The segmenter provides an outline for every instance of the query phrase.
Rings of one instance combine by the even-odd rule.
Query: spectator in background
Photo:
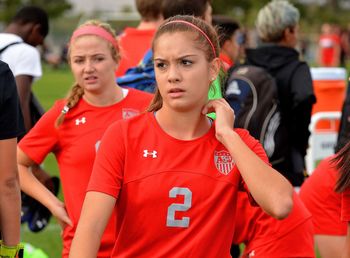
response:
[[[119,41],[121,52],[121,58],[120,63],[116,71],[116,77],[124,75],[126,71],[130,68],[136,66],[140,62],[147,50],[151,49],[151,43],[155,32],[158,27],[163,21],[162,10],[162,0],[135,0],[137,9],[141,17],[141,20],[137,28],[127,27],[119,37]]]
[[[280,123],[284,123],[288,134],[282,147],[284,158],[285,159],[271,162],[273,167],[287,177],[294,186],[299,186],[303,183],[305,176],[305,157],[310,133],[308,128],[311,118],[311,113],[312,107],[316,100],[313,89],[312,80],[309,67],[307,63],[299,61],[299,54],[295,49],[298,38],[299,11],[291,4],[287,1],[283,0],[272,0],[259,11],[256,21],[256,29],[262,44],[255,49],[246,49],[247,64],[255,65],[266,69],[276,80],[281,110],[281,116]]]
[[[326,23],[322,25],[321,30],[321,34],[318,43],[318,52],[317,57],[318,65],[324,67],[336,67],[340,65],[340,51],[341,53],[340,44],[340,36],[334,31],[334,27],[331,25],[327,23]]]
[[[5,29],[4,33],[0,33],[0,59],[8,64],[15,77],[22,111],[23,115],[26,132],[30,130],[39,119],[44,112],[44,110],[34,95],[32,91],[33,82],[42,76],[42,71],[40,54],[36,47],[43,44],[46,37],[49,31],[49,24],[47,12],[40,7],[32,6],[25,6],[18,11]],[[28,219],[29,228],[33,231],[40,231],[45,227],[51,214],[44,207],[23,194],[22,202],[23,210],[22,222]],[[57,178],[53,179],[38,165],[32,166],[32,171],[39,180],[53,191],[58,192],[58,187]]]
[[[212,11],[211,0],[179,0],[175,1],[171,0],[164,0],[163,3],[163,15],[164,19],[166,19],[176,15],[192,15],[200,18],[207,22],[208,24],[212,24]]]
[[[0,42],[1,54],[0,59],[8,64],[15,77],[23,115],[26,131],[29,131],[33,126],[35,121],[32,121],[31,111],[32,91],[32,86],[33,82],[42,76],[41,57],[35,46],[42,45],[49,31],[49,25],[47,13],[41,8],[33,6],[26,6],[19,10],[5,29],[4,33],[0,33]]]
[[[240,51],[240,46],[238,41],[240,36],[240,25],[235,21],[229,17],[225,16],[218,15],[214,15],[212,21],[213,24],[217,31],[219,39],[220,47],[220,55],[219,57],[223,63],[224,67],[226,71],[233,66],[237,58]]]
[[[13,258],[17,257],[20,239],[20,222],[21,202],[19,181],[16,158],[17,137],[24,134],[24,125],[17,93],[16,85],[14,77],[6,63],[0,61],[0,232],[1,230],[0,239],[2,240],[0,250],[0,257],[6,257]]]
[[[96,153],[99,147],[101,138],[108,126],[116,120],[125,119],[137,115],[145,110],[151,101],[153,95],[132,89],[124,89],[116,85],[114,74],[120,58],[119,47],[114,32],[108,24],[95,21],[88,21],[74,31],[70,41],[68,52],[68,58],[75,82],[71,89],[67,98],[56,102],[54,106],[39,120],[37,124],[20,142],[18,146],[18,165],[22,190],[46,206],[57,219],[63,230],[63,257],[68,257],[71,242],[73,238],[80,215],[81,209]],[[29,168],[35,164],[40,164],[50,152],[54,154],[58,164],[63,187],[64,203],[47,190],[31,173]],[[115,217],[111,217],[108,228],[102,236],[101,248],[98,257],[110,257],[116,239],[115,230]]]

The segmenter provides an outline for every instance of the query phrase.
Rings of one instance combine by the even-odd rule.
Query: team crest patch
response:
[[[122,111],[122,115],[123,119],[126,119],[139,115],[140,112],[137,110],[129,108],[123,108]]]
[[[234,166],[234,161],[228,151],[223,150],[221,151],[214,151],[214,162],[216,167],[219,172],[225,175],[227,175],[230,173]]]

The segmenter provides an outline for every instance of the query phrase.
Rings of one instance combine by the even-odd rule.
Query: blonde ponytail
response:
[[[76,83],[73,86],[68,94],[67,101],[66,105],[63,108],[60,114],[57,118],[55,122],[55,127],[57,128],[63,123],[65,116],[65,114],[77,104],[82,96],[84,95],[84,90],[81,86]]]

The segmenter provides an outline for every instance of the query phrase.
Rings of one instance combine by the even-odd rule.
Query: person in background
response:
[[[125,29],[119,37],[119,41],[121,52],[121,58],[120,63],[116,71],[115,75],[118,77],[124,75],[127,70],[132,67],[136,66],[142,59],[144,55],[151,47],[151,43],[155,32],[158,27],[163,21],[162,10],[162,0],[135,0],[136,6],[139,13],[141,17],[141,20],[137,28],[129,27],[125,28]]]
[[[288,130],[283,146],[279,146],[285,158],[272,162],[272,166],[278,171],[282,173],[294,186],[299,187],[303,182],[306,174],[305,169],[305,157],[310,133],[308,128],[311,118],[311,113],[313,105],[316,101],[314,93],[312,80],[309,66],[304,62],[299,61],[299,54],[295,49],[297,43],[298,37],[299,20],[300,16],[299,11],[291,4],[287,1],[283,0],[272,0],[259,11],[256,21],[256,29],[262,44],[255,49],[246,49],[246,64],[253,65],[266,69],[276,80],[278,94],[281,110],[281,114],[280,123],[285,125]]]
[[[240,46],[238,41],[240,37],[240,25],[234,20],[227,16],[218,15],[214,15],[212,21],[213,25],[216,29],[218,34],[220,46],[220,58],[223,63],[224,68],[226,71],[235,64],[235,62],[239,54],[240,50],[239,51]]]
[[[109,127],[103,137],[94,165],[81,216],[70,254],[71,258],[86,257],[96,257],[102,233],[113,211],[117,213],[117,225],[115,231],[118,236],[111,257],[230,257],[229,251],[235,226],[235,213],[238,188],[249,190],[256,202],[269,214],[280,219],[287,217],[293,207],[292,186],[283,176],[268,165],[267,157],[260,143],[242,129],[233,129],[234,112],[224,99],[208,101],[208,91],[219,72],[221,65],[217,35],[213,27],[202,20],[193,16],[175,16],[165,21],[159,28],[154,37],[153,48],[156,76],[158,88],[147,113],[131,119],[117,122]],[[215,122],[205,115],[215,110],[217,116]]]
[[[57,219],[63,230],[63,257],[67,257],[80,215],[81,209],[96,153],[99,148],[101,138],[107,127],[116,120],[127,119],[143,112],[150,102],[153,95],[132,89],[125,89],[116,85],[114,73],[120,58],[119,47],[114,32],[108,24],[95,21],[88,21],[74,31],[70,41],[68,52],[68,58],[75,81],[66,99],[57,101],[51,109],[41,118],[33,129],[18,143],[18,166],[22,191],[39,201],[48,208]],[[40,164],[51,151],[55,155],[59,168],[63,189],[64,203],[47,190],[30,172],[30,167],[36,164]],[[115,217],[112,215],[109,225],[103,235],[100,250],[97,257],[110,257],[116,239],[115,232]]]
[[[0,59],[8,64],[15,77],[21,108],[23,115],[26,132],[30,130],[39,119],[44,112],[44,110],[33,93],[32,89],[34,81],[39,79],[42,75],[41,57],[39,52],[36,47],[43,44],[45,38],[48,34],[49,30],[49,23],[48,16],[45,10],[39,7],[29,5],[21,8],[14,16],[10,22],[6,27],[3,33],[0,33]],[[22,223],[27,221],[30,229],[35,232],[42,230],[47,224],[51,215],[47,209],[24,194],[22,194]],[[58,178],[51,178],[47,172],[42,167],[36,165],[31,168],[36,177],[52,191],[58,193]]]
[[[332,155],[319,163],[317,167],[301,186],[299,195],[304,204],[311,213],[314,230],[314,237],[316,246],[322,258],[341,258],[344,248],[347,229],[347,223],[341,220],[341,194],[334,191],[338,177],[339,172],[336,165],[333,161],[336,155]]]
[[[16,157],[17,137],[21,136],[24,132],[24,126],[14,76],[6,63],[0,61],[0,233],[0,239],[2,240],[0,246],[0,257],[16,258],[19,253],[21,248],[20,241],[20,225],[21,199]]]
[[[341,41],[340,37],[336,32],[335,34],[334,28],[331,24],[325,23],[324,23],[321,28],[321,34],[318,42],[318,46],[317,61],[319,66],[326,67],[336,67],[340,65],[340,54],[341,50],[340,45]]]
[[[179,0],[175,1],[169,0],[163,0],[163,4],[162,11],[164,19],[167,19],[173,16],[180,15],[192,15],[196,17],[200,18],[209,24],[212,24],[212,11],[211,0]]]
[[[3,33],[0,33],[0,48],[2,51],[0,55],[1,60],[8,64],[15,77],[23,115],[25,126],[27,133],[33,126],[35,121],[32,121],[32,112],[35,112],[31,110],[32,92],[32,88],[33,82],[42,76],[41,58],[36,46],[42,45],[49,31],[49,26],[48,15],[42,8],[34,6],[25,6],[18,11],[6,27]]]

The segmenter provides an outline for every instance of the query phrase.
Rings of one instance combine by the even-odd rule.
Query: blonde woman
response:
[[[114,34],[109,25],[94,21],[89,21],[75,30],[71,38],[69,47],[68,58],[75,79],[75,83],[70,92],[67,99],[57,101],[53,107],[40,119],[38,123],[21,141],[18,148],[18,161],[21,185],[22,190],[45,205],[59,221],[63,228],[63,257],[67,257],[72,239],[75,232],[95,156],[103,134],[107,127],[114,121],[131,117],[143,112],[149,104],[152,95],[131,89],[124,89],[116,85],[114,74],[119,62],[119,48]],[[28,168],[34,164],[40,164],[49,152],[54,153],[58,163],[63,190],[64,203],[58,199],[33,177]],[[115,217],[112,216],[102,238],[98,257],[109,257],[115,241]]]

